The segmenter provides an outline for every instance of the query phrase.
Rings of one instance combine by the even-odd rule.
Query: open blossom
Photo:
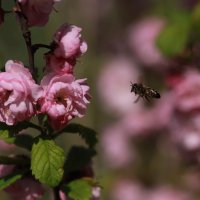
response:
[[[37,200],[42,197],[45,191],[42,185],[38,182],[30,178],[23,178],[10,185],[10,186],[5,189],[5,192],[7,192],[11,198],[11,199],[16,200]]]
[[[55,2],[59,2],[61,0],[18,0],[19,4],[20,3],[23,14],[26,16],[28,24],[28,26],[42,26],[46,24],[48,22],[49,16],[53,8]]]
[[[57,47],[54,52],[54,53],[57,57],[70,58],[75,58],[84,53],[87,51],[87,46],[86,42],[82,39],[82,37],[80,33],[82,29],[76,26],[67,24],[64,24],[57,30],[54,36],[54,41],[57,45]]]
[[[41,111],[48,114],[51,124],[54,129],[59,129],[64,127],[69,121],[75,117],[83,117],[85,113],[87,106],[89,102],[89,93],[88,95],[89,87],[85,83],[85,79],[75,80],[75,77],[71,74],[67,74],[59,75],[52,73],[48,74],[42,79],[41,84],[43,86],[45,94],[43,100],[41,104]]]
[[[12,125],[18,122],[26,120],[30,118],[36,114],[36,108],[37,100],[42,96],[43,92],[41,87],[36,84],[32,78],[31,73],[24,67],[22,63],[15,61],[10,60],[6,63],[5,68],[5,72],[0,73],[0,103],[1,101],[0,108],[0,122],[4,122],[8,125]]]

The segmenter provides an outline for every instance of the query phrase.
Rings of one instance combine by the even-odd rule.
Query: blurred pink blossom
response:
[[[16,146],[14,144],[10,144],[5,142],[2,140],[0,140],[0,151],[10,152],[11,151],[16,149]]]
[[[131,88],[130,86],[130,82],[138,82],[139,77],[139,73],[137,68],[134,63],[133,63],[127,59],[122,57],[118,57],[120,58],[114,58],[103,66],[98,79],[97,86],[99,97],[101,101],[102,105],[102,109],[103,109],[109,113],[112,112],[116,115],[123,115],[129,112],[136,112],[136,111],[141,105],[141,101],[137,102],[139,103],[134,103],[135,99],[137,98],[134,94],[130,92]]]
[[[176,95],[177,101],[176,99],[177,104],[176,106],[178,110],[183,112],[200,111],[200,72],[194,69],[189,69],[191,70],[187,70],[181,77],[179,81],[174,87],[173,89]]]
[[[133,136],[139,136],[151,134],[152,132],[156,132],[168,127],[169,124],[174,113],[175,102],[176,100],[172,94],[171,92],[161,93],[161,99],[158,101],[155,100],[154,104],[152,108],[143,108],[139,109],[128,114],[121,119],[121,124],[128,135]]]
[[[115,184],[113,190],[112,188],[111,196],[111,200],[145,200],[149,199],[145,190],[140,185],[129,180],[121,180],[117,183]]]
[[[179,116],[175,116],[172,118],[172,122],[169,125],[170,134],[173,142],[178,146],[183,148],[183,149],[191,152],[192,151],[200,150],[200,115],[198,114],[192,114],[184,116],[185,115],[180,114]]]
[[[24,178],[17,181],[13,184],[6,188],[5,191],[8,193],[12,200],[37,200],[42,197],[45,191],[42,185],[34,180],[30,178]]]
[[[90,88],[85,83],[86,79],[75,80],[75,77],[71,74],[67,74],[59,75],[51,73],[43,77],[41,82],[41,86],[43,86],[45,95],[41,103],[41,112],[48,114],[52,127],[56,130],[63,128],[69,121],[75,117],[83,117],[85,113],[87,106],[90,97],[88,93]]]
[[[64,24],[58,29],[54,35],[54,40],[57,45],[57,47],[54,52],[54,53],[57,57],[70,58],[75,58],[81,55],[87,51],[87,46],[86,42],[82,39],[81,32],[82,29],[81,28],[74,25]]]
[[[28,69],[27,70],[21,62],[9,60],[5,66],[5,72],[0,72],[0,100],[1,104],[0,105],[0,122],[4,122],[8,125],[12,125],[17,123],[17,122],[26,120],[30,118],[36,114],[36,107],[37,101],[43,94],[42,88],[38,85],[34,81],[31,74]]]
[[[18,1],[20,4],[23,14],[26,16],[28,25],[29,27],[34,26],[43,26],[48,22],[49,16],[53,8],[55,2],[59,2],[61,0],[18,0]]]
[[[159,34],[164,26],[165,22],[162,19],[154,17],[150,17],[138,22],[137,24],[130,28],[129,33],[129,43],[134,53],[141,63],[145,65],[145,66],[149,66],[153,68],[157,68],[158,69],[163,68],[163,64],[167,63],[166,62],[166,58],[162,55],[160,51],[156,45],[156,39]]]
[[[149,192],[148,199],[149,200],[191,200],[191,197],[182,191],[180,191],[176,189],[168,187],[164,186],[166,187],[162,186],[164,187],[157,188]]]
[[[0,178],[1,178],[10,174],[11,172],[12,174],[12,172],[15,167],[15,165],[10,165],[0,164]]]
[[[120,124],[115,124],[117,125],[111,126],[109,127],[104,130],[101,135],[101,145],[105,161],[106,165],[113,168],[119,168],[127,166],[133,160],[135,156],[133,149],[130,145],[129,140],[130,139],[125,132]]]

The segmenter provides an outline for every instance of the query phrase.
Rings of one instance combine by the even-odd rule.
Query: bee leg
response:
[[[146,96],[144,96],[145,99],[149,102],[150,102],[150,99]]]
[[[136,103],[139,101],[140,97],[139,95],[135,101],[133,102]]]

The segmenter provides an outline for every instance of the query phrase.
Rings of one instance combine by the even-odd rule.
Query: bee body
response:
[[[131,83],[131,92],[133,92],[137,95],[138,95],[139,98],[136,101],[141,97],[147,99],[145,100],[149,101],[149,98],[160,98],[160,94],[155,90],[142,84],[138,83]]]

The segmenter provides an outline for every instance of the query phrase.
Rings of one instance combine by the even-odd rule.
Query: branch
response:
[[[29,68],[32,74],[34,79],[37,80],[36,75],[37,75],[37,71],[34,64],[35,64],[34,61],[34,53],[32,48],[31,33],[28,28],[27,21],[26,17],[24,16],[22,12],[19,4],[17,3],[15,8],[15,12],[18,16],[20,24],[21,29],[26,45],[28,53],[29,59]]]

